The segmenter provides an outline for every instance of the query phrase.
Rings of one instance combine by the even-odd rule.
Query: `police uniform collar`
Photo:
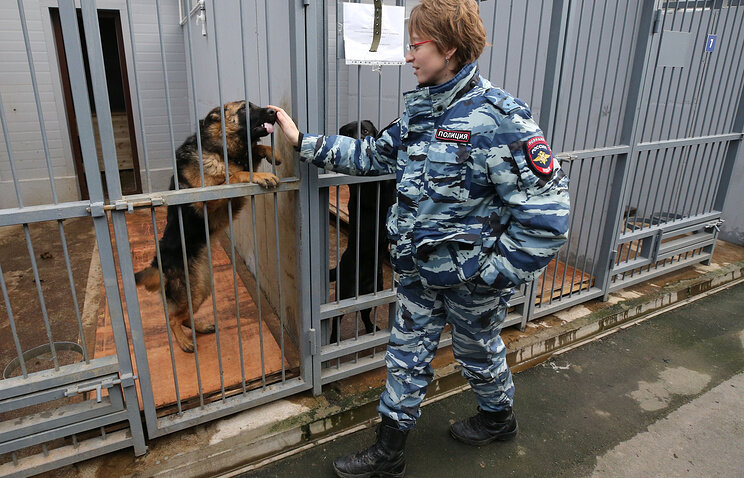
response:
[[[477,65],[475,62],[464,66],[453,78],[443,84],[430,87],[423,87],[404,93],[404,97],[408,114],[412,117],[422,114],[431,115],[437,115],[441,113],[454,102],[477,85],[479,76]]]

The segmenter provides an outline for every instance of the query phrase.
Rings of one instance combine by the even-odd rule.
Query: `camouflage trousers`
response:
[[[448,322],[451,326],[454,356],[462,366],[462,374],[470,383],[480,407],[486,411],[499,411],[512,406],[514,391],[511,373],[506,363],[506,348],[499,334],[505,319],[507,306],[505,299],[492,289],[485,293],[477,291],[471,292],[467,285],[446,289],[426,289],[419,280],[398,283],[397,294],[397,312],[386,354],[387,377],[386,390],[382,393],[378,409],[379,413],[396,421],[401,429],[411,429],[420,415],[420,405],[433,376],[432,360],[436,352],[442,330]]]

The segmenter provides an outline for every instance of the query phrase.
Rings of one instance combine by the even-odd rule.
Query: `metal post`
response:
[[[728,191],[730,187],[731,178],[737,158],[741,160],[744,156],[743,151],[741,147],[742,139],[730,143],[724,162],[721,173],[721,177],[714,203],[714,211],[723,211]],[[744,86],[740,90],[737,112],[734,122],[733,131],[744,134]],[[715,243],[706,247],[703,251],[711,254],[711,259],[715,247]],[[709,259],[703,263],[708,266],[711,260]]]
[[[116,347],[117,357],[121,373],[133,375],[133,370],[113,257],[113,253],[107,219],[103,209],[104,196],[99,172],[86,79],[74,0],[60,0],[59,5],[60,18],[64,35],[65,50],[67,55],[74,106],[80,135],[81,148],[90,196],[91,208],[104,278],[104,282]],[[113,139],[100,40],[95,2],[83,3],[84,20],[95,21],[93,25],[86,24],[86,37],[88,44],[92,81],[97,102],[102,94],[105,98],[105,103],[99,104],[97,110],[101,121],[108,119],[109,132],[101,131],[102,144],[105,154],[113,144]],[[122,386],[127,405],[128,418],[135,454],[142,456],[146,451],[135,386]],[[90,31],[90,27],[95,27],[94,32]],[[112,144],[106,145],[107,138]],[[109,193],[117,193],[109,188]],[[108,138],[103,135],[111,132]],[[118,173],[115,182],[118,184]]]
[[[613,178],[608,209],[608,219],[603,234],[598,264],[597,282],[604,292],[603,301],[608,299],[611,273],[612,258],[620,228],[623,211],[623,200],[626,193],[627,179],[630,169],[630,165],[636,153],[637,131],[637,123],[641,114],[639,108],[642,90],[648,70],[653,67],[648,60],[650,53],[655,4],[655,0],[644,0],[638,13],[640,20],[638,31],[638,38],[629,87],[621,138],[621,143],[631,145],[631,150],[627,153],[619,155],[613,174]]]
[[[553,140],[556,118],[557,107],[563,61],[565,54],[565,43],[569,17],[569,0],[554,0],[553,4],[548,42],[547,60],[541,105],[539,125],[549,141]]]
[[[292,110],[301,131],[322,131],[325,123],[325,89],[323,85],[325,57],[323,37],[327,34],[325,24],[325,4],[320,2],[305,2],[301,0],[289,0],[291,46]],[[300,284],[310,284],[309,288],[303,285],[301,292],[301,310],[303,327],[307,335],[300,343],[300,352],[302,359],[303,377],[312,380],[314,394],[318,396],[321,392],[321,363],[317,355],[318,333],[320,329],[320,302],[312,299],[322,297],[324,284],[317,280],[310,280],[311,271],[318,271],[325,267],[319,255],[309,255],[309,249],[313,239],[321,237],[321,220],[327,220],[327,212],[321,210],[318,198],[318,170],[313,166],[297,162],[296,167],[306,179],[302,181],[300,191],[301,205],[297,223],[302,225],[301,234],[299,270]]]

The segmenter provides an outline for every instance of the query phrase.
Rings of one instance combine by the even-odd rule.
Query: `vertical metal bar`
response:
[[[688,90],[691,84],[691,78],[693,67],[692,63],[695,57],[695,50],[693,50],[693,57],[690,65],[688,68],[688,74],[685,83],[685,88],[682,97],[684,98],[688,98]],[[699,36],[705,15],[701,12],[696,32],[695,33],[695,37]],[[687,120],[688,128],[689,130],[689,124],[692,117],[695,103],[693,97],[690,101],[690,112]],[[680,137],[683,123],[681,116],[674,137]],[[696,74],[696,79],[693,91],[697,91],[697,83],[700,75]],[[703,12],[705,9],[705,4],[708,0],[703,0]],[[708,29],[710,26],[710,22],[711,17],[708,23]],[[695,3],[695,7],[697,10],[697,0]],[[684,136],[688,136],[687,131]],[[698,72],[700,67],[698,64]],[[702,58],[699,63],[702,63]]]
[[[638,13],[640,20],[638,31],[638,36],[626,101],[625,116],[623,120],[621,136],[622,144],[627,144],[631,146],[631,151],[623,155],[619,155],[614,169],[612,185],[610,192],[608,214],[608,220],[603,233],[602,243],[603,247],[598,264],[598,273],[597,282],[601,284],[601,288],[604,292],[603,300],[607,300],[609,293],[608,287],[612,276],[611,272],[612,256],[617,244],[617,239],[620,232],[620,227],[630,165],[636,154],[636,131],[638,117],[640,113],[638,109],[642,88],[649,66],[647,61],[650,53],[653,18],[653,13],[655,4],[654,0],[644,0]]]
[[[585,272],[589,251],[589,246],[591,234],[591,230],[589,235],[586,239],[586,246],[584,252],[584,260],[581,271],[580,280],[580,286],[579,291],[583,290],[583,279]],[[591,201],[592,206],[590,215],[589,216],[589,223],[594,225],[594,217],[597,203],[599,200],[599,181],[594,181],[597,186],[592,200]],[[593,181],[594,163],[597,158],[589,158],[590,162],[589,176],[589,180],[587,183],[587,196],[584,204],[589,204],[589,186]],[[588,287],[589,289],[591,286],[591,277],[590,279]],[[604,157],[598,159],[602,161]]]
[[[661,78],[659,82],[659,94],[657,98],[657,104],[654,110],[654,118],[651,124],[651,130],[649,136],[649,141],[653,141],[654,133],[657,123],[657,116],[661,107],[661,98],[665,75],[667,70],[667,66],[663,66]],[[660,125],[658,140],[661,140],[663,127],[663,122],[667,119],[666,112],[667,107],[671,93],[671,88],[673,81],[675,71],[675,67],[668,67],[672,70],[668,82],[668,86],[663,108],[665,113],[661,115],[662,121],[662,125]],[[675,7],[671,23],[671,29],[674,30],[676,22],[677,13],[680,9]],[[684,25],[684,20],[687,8],[683,8],[680,30]],[[679,75],[681,79],[682,72],[680,68]],[[645,122],[644,124],[643,130],[645,130]],[[663,42],[663,36],[661,40]],[[647,115],[646,118],[651,115]]]
[[[598,144],[598,138],[601,121],[601,112],[603,111],[603,107],[607,84],[609,81],[609,67],[611,62],[608,54],[606,67],[602,83],[602,91],[600,101],[600,115],[597,122],[596,130],[594,136],[593,148],[596,148]],[[610,36],[610,45],[614,44],[616,24],[618,17],[618,10],[619,2],[616,2],[611,33]],[[623,19],[627,20],[627,14],[629,9],[630,1],[627,1]],[[619,45],[624,45],[623,41],[625,30],[625,22],[622,29],[621,38]],[[611,106],[608,110],[607,124],[609,125],[610,121],[610,115],[612,111]],[[619,69],[619,63],[621,48],[618,48],[618,61],[615,66]],[[611,101],[614,100],[615,86],[613,86]],[[616,84],[618,74],[616,73],[614,80]],[[606,134],[604,139],[606,144],[608,139]],[[596,84],[596,73],[594,82]]]
[[[194,346],[194,356],[196,367],[197,383],[200,402],[200,407],[204,408],[204,400],[198,351],[195,328],[194,310],[190,287],[190,276],[186,253],[185,238],[183,224],[182,206],[178,206],[178,211],[179,229],[182,252],[182,260],[183,264],[190,324],[192,339]],[[188,38],[188,59],[192,90],[192,98],[199,163],[200,177],[200,185],[205,185],[203,166],[203,160],[200,125],[198,114],[198,109],[197,90],[194,69],[193,44],[190,21],[185,22],[187,28],[186,34]],[[174,170],[174,176],[178,172]],[[204,203],[204,211],[207,205]]]
[[[163,38],[162,17],[160,11],[160,0],[155,1],[158,30],[158,36],[165,95],[166,110],[167,114],[173,177],[177,177],[176,145],[174,135],[173,119],[170,98],[170,92],[167,63]],[[169,322],[169,314],[164,286],[161,280],[161,299],[164,306],[167,333],[169,342],[169,353],[171,357],[171,364],[174,377],[174,383],[177,401],[178,413],[182,414],[182,411],[175,359]],[[147,422],[150,433],[157,428],[157,418],[154,408],[154,401],[151,382],[147,379],[147,383],[141,384],[142,389],[147,391],[150,407],[144,407]],[[156,256],[158,260],[159,273],[162,279],[162,260],[160,256],[157,227],[154,227],[154,234],[156,238]],[[155,211],[152,211],[152,219],[155,226],[156,224]],[[179,181],[174,181],[175,190],[179,189]],[[139,374],[143,373],[142,369],[138,369]],[[139,356],[136,357],[139,363]]]
[[[532,84],[531,93],[529,99],[530,103],[534,105],[535,99],[535,93],[537,81],[537,75],[534,75],[537,71],[542,35],[537,35],[537,39],[534,58],[535,59],[533,67]],[[540,11],[538,23],[538,31],[541,31],[542,27],[545,0],[541,0]],[[542,105],[540,105],[541,109],[542,112]]]
[[[574,207],[571,212],[570,227],[571,231],[569,234],[569,240],[567,244],[566,251],[566,260],[565,258],[563,277],[561,283],[560,296],[563,297],[563,293],[565,281],[567,273],[567,269],[569,264],[572,241],[570,239],[574,236],[573,232],[578,208]],[[584,161],[580,160],[578,177],[581,178],[582,176]],[[576,195],[578,197],[579,187],[577,184]]]
[[[341,261],[340,238],[341,234],[340,215],[340,196],[341,188],[337,184],[336,189],[336,205],[335,203],[336,211],[336,271],[335,298],[337,303],[341,300],[340,296],[341,290],[340,286],[341,268]]]
[[[565,0],[553,0],[552,5],[550,25],[547,44],[545,79],[543,83],[542,96],[540,104],[540,127],[548,137],[551,143],[555,142],[555,130],[558,99],[561,89],[562,70],[565,57],[566,38],[569,21],[569,2]]]
[[[259,334],[259,343],[261,367],[261,377],[262,389],[265,390],[266,386],[265,359],[264,353],[263,330],[263,322],[262,305],[261,301],[262,293],[260,276],[259,272],[258,241],[256,221],[256,200],[255,195],[251,195],[250,200],[251,204],[252,232],[255,270],[256,290],[256,301],[258,318]],[[245,29],[245,14],[243,10],[243,1],[239,4],[241,20],[241,51],[243,63],[243,75],[244,97],[247,102],[249,98],[247,75],[247,67],[249,63],[247,56]],[[243,354],[242,337],[242,333],[239,341],[241,365],[241,376],[243,380],[243,393],[245,394],[244,358]],[[248,148],[249,164],[249,179],[253,182],[253,153],[252,148]],[[251,127],[249,114],[246,115],[248,141],[250,142],[250,135]],[[233,244],[234,231],[231,225],[231,244]],[[257,2],[256,4],[256,22],[258,22]]]
[[[714,89],[707,79],[709,71],[714,71],[714,77],[716,73],[720,73],[718,67],[719,62],[722,55],[716,54],[714,61],[711,56],[708,56],[709,60],[707,64],[714,63],[707,71],[702,85],[700,90],[707,89],[707,98],[704,104],[703,115],[696,115],[695,121],[697,122],[702,116],[703,121],[699,135],[702,136],[704,133],[709,107],[709,103]],[[714,27],[714,31],[718,32],[718,28],[721,17],[720,10],[722,9],[719,2],[723,0],[717,0],[717,9],[716,22]],[[726,12],[726,19],[724,20],[723,27],[724,31],[729,18],[731,9],[727,7]],[[693,135],[696,128],[693,126]],[[700,94],[701,98],[703,93],[701,90]],[[707,130],[710,131],[710,126]]]
[[[165,326],[169,347],[169,352],[174,382],[174,389],[175,391],[178,414],[182,415],[182,405],[180,397],[180,390],[178,382],[178,377],[173,346],[172,334],[170,326],[170,322],[169,311],[165,289],[165,282],[163,273],[162,260],[158,235],[158,231],[155,211],[151,209],[151,216],[153,227],[153,234],[155,242],[155,250],[160,280],[160,289],[161,301],[163,306],[165,318]]]
[[[593,107],[594,101],[594,91],[597,81],[597,73],[599,69],[599,65],[600,57],[602,53],[602,40],[605,35],[601,35],[597,47],[597,53],[594,66],[594,70],[591,89],[589,95],[589,107],[586,111],[586,126],[583,130],[585,133],[584,141],[581,148],[585,148],[588,144],[588,139],[585,134],[589,129],[591,114],[595,111]],[[607,2],[603,2],[603,7],[600,26],[600,31],[603,31],[607,10]],[[587,65],[585,64],[582,75],[582,81],[580,90],[583,91],[587,70]],[[600,107],[597,115],[597,124],[601,119],[602,106],[600,102]],[[579,111],[585,111],[580,107],[583,103],[583,94],[579,99]],[[580,119],[577,120],[577,130]],[[592,11],[592,23],[594,13]],[[590,36],[591,34],[591,23],[590,25]],[[576,145],[575,144],[573,149],[576,149]],[[588,52],[585,58],[588,58]],[[617,1],[616,3],[616,10],[617,8]]]
[[[592,259],[592,265],[589,277],[590,285],[593,284],[596,288],[596,284],[594,279],[595,268],[600,250],[600,240],[602,236],[601,232],[603,228],[607,228],[608,226],[606,222],[606,215],[604,214],[605,208],[602,207],[599,220],[598,222],[597,235],[594,248],[594,256]],[[606,179],[607,185],[606,183],[604,190],[608,190],[610,175],[600,175]],[[596,197],[599,198],[600,182],[598,179],[597,184],[597,193]],[[610,164],[610,170],[612,169],[613,157],[612,155],[609,160]],[[600,161],[604,162],[604,156]]]
[[[570,85],[567,91],[569,97],[573,97],[574,80],[575,80],[577,65],[577,60],[579,57],[579,47],[581,34],[581,30],[576,31],[576,43],[574,51],[573,60],[572,71],[570,79]],[[573,149],[567,147],[566,143],[567,135],[569,129],[568,125],[564,125],[564,128],[562,140],[560,144],[563,151]],[[592,2],[592,14],[590,17],[590,25],[587,31],[587,37],[586,48],[587,50],[591,39],[591,17],[593,17],[594,6],[594,2]],[[569,99],[566,109],[565,118],[571,118],[570,112],[571,110],[571,102]],[[581,3],[578,12],[580,19],[583,15],[584,9],[584,0],[581,0]]]
[[[136,61],[137,56],[136,43],[134,36],[134,24],[132,18],[132,12],[130,0],[126,0],[126,4],[127,16],[129,23],[130,45],[132,58],[132,67],[134,75],[137,105],[140,118],[139,124],[140,128],[140,137],[142,138],[144,163],[145,165],[147,180],[147,191],[152,193],[151,174],[149,163],[149,155],[144,128],[143,113],[140,91],[140,85]],[[20,2],[23,0],[17,0]]]
[[[712,189],[718,183],[712,179],[717,176],[718,171],[722,165],[723,161],[719,161],[719,157],[721,154],[721,150],[724,144],[729,144],[725,141],[717,143],[717,147],[715,153],[710,155],[712,160],[707,162],[705,172],[701,177],[702,181],[698,181],[701,183],[700,192],[697,203],[695,207],[695,215],[707,212],[707,207]]]
[[[692,104],[700,104],[700,97],[705,86],[707,75],[708,77],[710,63],[709,56],[703,55],[701,60],[702,66],[702,70],[696,79],[693,95]],[[694,136],[700,114],[696,114],[691,116],[686,133],[686,137]],[[711,32],[711,24],[713,24],[713,30],[717,27],[719,16],[712,8],[707,30]],[[713,0],[716,2],[720,2],[722,0]],[[700,80],[699,89],[698,87],[698,83]]]
[[[597,232],[597,237],[596,244],[594,245],[592,261],[592,270],[597,262],[597,253],[599,250],[599,242],[600,232],[602,225],[602,220],[604,216],[603,212],[600,212],[596,230]],[[606,175],[600,174],[596,181],[597,187],[594,193],[594,203],[592,206],[592,215],[588,217],[594,225],[594,215],[600,196],[599,191],[600,179]],[[584,255],[584,265],[581,266],[581,277],[585,277],[587,261],[589,258],[589,243],[587,240],[587,249]],[[587,290],[591,289],[594,282],[593,270],[589,275],[589,283]],[[606,155],[598,159],[600,163],[605,162]],[[612,163],[612,157],[610,157],[610,163]],[[601,211],[605,211],[603,207]],[[600,171],[603,171],[600,166]]]
[[[715,211],[723,211],[727,194],[729,189],[735,163],[741,147],[742,140],[732,141],[729,146],[720,175],[721,179],[716,191],[715,200],[713,207]],[[734,120],[733,131],[744,133],[744,83],[739,92],[738,108]]]
[[[667,203],[667,193],[670,189],[669,186],[674,183],[672,176],[673,172],[669,171],[668,173],[670,176],[667,181],[665,181],[663,197],[662,196],[661,207],[662,209],[666,208],[666,217],[662,220],[665,222],[669,221],[671,211],[674,206],[674,204],[671,199]],[[677,148],[675,146],[671,151],[672,164],[674,164],[674,160]],[[664,157],[664,164],[666,164],[666,158],[669,148],[665,148]],[[660,211],[659,221],[662,221]],[[672,193],[673,191],[673,185],[672,187]],[[676,168],[674,171],[677,172]]]
[[[578,266],[579,254],[581,247],[581,243],[584,238],[583,231],[584,220],[586,216],[586,208],[589,203],[589,186],[591,180],[593,160],[590,165],[589,175],[590,181],[587,181],[585,189],[585,194],[583,202],[581,203],[582,207],[580,223],[578,233],[578,241],[576,249],[576,256],[574,259],[574,263],[571,280],[571,285],[569,291],[569,297],[572,297],[575,277]],[[583,282],[583,276],[580,276],[579,290],[581,290]],[[587,159],[581,159],[582,163],[586,163]],[[578,209],[576,201],[573,207]]]
[[[491,31],[491,37],[490,41],[491,49],[489,57],[488,77],[489,81],[491,79],[492,71],[493,57],[495,52],[493,48],[495,36],[496,20],[496,15],[498,7],[498,0],[494,0],[494,7],[492,20]],[[397,109],[400,111],[400,108]]]
[[[306,5],[290,0],[289,5],[291,27],[290,32],[291,45],[292,105],[298,120],[298,126],[303,131],[319,131],[325,123],[326,112],[325,105],[325,93],[322,82],[323,75],[321,70],[326,64],[326,53],[320,40],[327,32],[325,9],[325,2],[310,2]],[[311,310],[309,315],[302,313],[304,329],[321,330],[320,309],[321,300],[313,300],[323,296],[323,284],[319,281],[310,280],[310,272],[320,270],[325,266],[318,254],[309,254],[306,249],[312,243],[317,243],[322,233],[322,220],[327,222],[328,210],[323,211],[318,199],[318,170],[314,166],[296,161],[295,167],[306,179],[301,182],[300,199],[300,217],[306,226],[302,228],[301,252],[302,250],[300,284],[308,284],[309,288],[302,286],[302,311]],[[304,377],[308,382],[312,382],[314,395],[321,394],[322,363],[318,355],[312,353],[309,340],[301,340],[300,352],[303,359]]]
[[[735,163],[740,155],[742,139],[736,141],[732,141],[729,145],[720,171],[713,204],[713,210],[718,211],[723,211],[733,173]],[[734,132],[744,133],[744,78],[738,93],[738,98],[732,130]],[[715,243],[710,246],[705,247],[703,251],[710,254],[712,258],[715,247]],[[712,262],[710,258],[703,263],[708,265]]]
[[[740,52],[738,61],[734,61],[728,62],[730,66],[729,72],[723,75],[727,79],[724,87],[719,89],[719,91],[731,92],[730,97],[731,101],[735,101],[735,89],[729,89],[729,82],[731,78],[737,76],[730,73],[742,63],[742,56],[744,53],[744,45]],[[737,32],[736,40],[727,42],[727,50],[725,56],[727,59],[731,44],[742,45],[741,38],[741,34],[744,27],[744,13],[741,17],[742,21],[739,23],[739,27],[732,30]],[[719,127],[724,126],[727,124],[729,117],[729,108],[724,108],[718,116],[714,130],[717,134]],[[739,7],[737,10],[744,12],[744,8]],[[722,124],[721,121],[723,118],[727,119]],[[716,97],[715,103],[718,103],[718,97]],[[729,8],[736,8],[730,5],[729,4]],[[735,113],[735,108],[730,108]]]
[[[659,28],[660,34],[658,42],[656,46],[656,53],[654,59],[653,65],[649,65],[652,69],[651,74],[651,79],[647,86],[648,90],[647,99],[641,103],[641,112],[646,112],[641,115],[640,129],[637,133],[639,142],[643,142],[645,137],[646,126],[651,107],[651,100],[656,82],[656,77],[658,69],[658,62],[660,55],[661,43],[662,43],[666,24],[668,16],[669,3],[667,3],[662,14],[661,25]],[[666,67],[662,67],[662,79],[665,71]],[[640,86],[646,87],[645,83]],[[675,12],[676,10],[676,3],[675,5]]]
[[[550,295],[548,305],[551,305],[553,300],[553,296],[556,289],[556,285],[555,285],[557,277],[558,266],[560,262],[560,255],[561,251],[565,251],[569,248],[568,244],[564,244],[555,255],[555,264],[550,290]],[[566,174],[568,177],[572,177],[574,161],[571,161],[566,168]],[[569,220],[569,230],[568,228],[569,239],[570,241],[571,233],[570,227],[571,223]],[[575,207],[571,212],[572,215],[575,211]],[[569,195],[570,193],[570,183],[569,185]],[[567,258],[567,252],[566,255]]]
[[[75,6],[73,0],[59,0],[59,10],[65,47],[68,62],[73,100],[88,188],[91,200],[91,207],[103,274],[107,300],[116,349],[116,353],[120,371],[124,374],[132,374],[133,370],[124,320],[121,299],[116,278],[116,272],[107,219],[102,209],[104,196],[99,172],[83,58]],[[133,385],[122,387],[127,405],[127,413],[132,441],[136,455],[143,455],[147,450],[142,429],[136,390]],[[96,76],[92,76],[95,89],[105,88],[105,77],[101,80],[98,76],[102,67],[99,31],[95,29],[93,34],[88,34],[89,46],[99,53],[90,59],[91,75],[95,70]],[[94,2],[83,4],[84,18],[92,15],[97,27],[97,13]],[[109,108],[106,102],[104,110]]]
[[[36,261],[28,224],[23,224],[23,230],[32,267],[36,289],[39,297],[41,310],[50,347],[55,370],[59,370],[59,363],[53,338],[47,310],[45,303]],[[2,126],[12,177],[16,193],[17,200],[20,208],[24,207],[15,166],[14,156],[11,146],[2,98],[0,96],[0,126]]]
[[[18,336],[15,320],[13,314],[11,305],[1,265],[0,266],[0,288],[1,288],[8,316],[14,343],[15,344],[17,356],[19,361],[23,377],[26,378],[28,373],[23,353]]]
[[[522,35],[522,39],[520,51],[520,58],[518,64],[517,85],[515,93],[518,97],[521,97],[520,90],[522,70],[524,59],[525,44],[526,34],[526,23],[528,12],[528,2],[524,2],[524,17]]]
[[[680,70],[674,100],[672,104],[674,113],[681,88],[681,81],[684,70]],[[693,10],[690,19],[690,26],[688,33],[692,34],[692,30],[694,23],[697,0],[696,0],[692,10]],[[674,121],[668,121],[669,125],[669,130],[667,134],[667,138],[670,139]],[[680,110],[679,119],[680,125],[682,121],[682,114],[684,111],[684,95],[683,98],[683,103]],[[688,72],[687,79],[689,80],[692,64],[687,67]],[[680,27],[684,27],[684,12],[683,15],[683,23]],[[673,114],[673,118],[677,118],[677,114]],[[666,114],[661,117],[666,118]],[[703,16],[701,13],[701,21]]]
[[[589,274],[596,287],[597,281],[594,276],[595,269],[598,262],[601,262],[603,257],[601,248],[602,231],[606,230],[607,228],[612,227],[610,223],[609,214],[605,214],[605,209],[603,206],[599,224],[603,227],[597,230],[597,240],[594,246],[594,258],[592,261],[592,269]],[[617,156],[612,156],[610,160],[610,170],[614,170],[617,165]],[[610,190],[610,180],[612,176],[608,174],[603,176],[606,178],[605,191]],[[612,259],[611,257],[607,259],[608,269],[612,264]],[[603,283],[598,286],[603,288]]]
[[[685,131],[685,136],[689,136],[690,124],[695,103],[694,97],[690,103],[690,115],[688,116],[687,127]],[[691,83],[690,81],[692,70],[692,60],[688,71],[683,98],[688,97],[688,89]],[[684,155],[682,171],[686,171],[690,158],[691,148],[687,148],[687,155]],[[674,198],[675,192],[678,197],[681,195],[681,184],[675,182],[673,196]],[[702,25],[703,19],[705,15],[701,13],[696,33],[695,35],[698,36]],[[680,119],[675,136],[679,138],[683,122],[680,114]],[[697,91],[697,86],[700,76],[697,74],[693,91]],[[708,24],[708,29],[710,27],[713,16],[711,13]],[[682,156],[686,148],[682,148],[680,157]],[[697,5],[697,0],[695,3],[695,10]],[[705,2],[703,3],[703,9],[704,11]]]
[[[632,47],[633,43],[633,38],[629,43],[629,48],[628,61],[625,74],[623,78],[623,84],[629,87],[629,83],[633,70],[633,65],[634,59]],[[618,123],[615,134],[613,144],[617,144],[621,136],[621,122],[623,118],[623,114],[618,114]],[[633,17],[633,24],[630,33],[632,39],[635,34],[640,15],[635,10]],[[618,75],[616,70],[615,78],[613,82],[613,97],[610,104],[610,112],[614,103],[614,99],[617,83]],[[609,119],[606,126],[605,139],[609,145],[609,133],[610,123]],[[621,95],[620,106],[622,112],[623,100],[627,95],[628,89],[623,85],[623,91],[627,94]],[[621,44],[625,46],[625,22],[623,28],[623,32],[621,36]],[[618,56],[618,64],[619,66],[620,53]],[[626,8],[626,19],[628,10]],[[631,1],[626,4],[630,5]]]
[[[58,199],[49,149],[45,124],[41,105],[35,68],[33,58],[33,54],[30,43],[27,24],[22,0],[18,0],[17,2],[29,70],[35,101],[46,165],[50,183],[50,188],[54,204],[58,204]],[[90,360],[83,330],[76,290],[73,277],[72,272],[64,229],[63,222],[57,220],[71,291],[71,295],[78,325],[78,329],[83,351],[83,356],[86,363]]]
[[[218,2],[213,2],[212,20],[216,66],[218,96],[221,113],[220,121],[223,146],[223,157],[225,165],[225,178],[226,184],[230,184],[224,105],[220,67],[219,45],[218,41],[219,33],[216,21]],[[221,344],[217,310],[216,296],[211,249],[210,231],[209,231],[206,202],[204,202],[205,220],[205,233],[207,240],[207,249],[210,277],[210,285],[212,289],[212,299],[219,372],[220,376],[221,396],[223,404],[225,400],[224,370],[222,362]],[[240,341],[240,323],[239,302],[237,282],[236,264],[234,250],[234,243],[232,209],[232,200],[228,198],[228,212],[229,234],[231,245],[231,263],[233,274],[234,295],[236,308],[237,327]],[[249,108],[246,103],[246,117],[249,118]],[[242,347],[239,351],[242,364]],[[247,133],[249,139],[251,134]],[[250,131],[250,124],[247,129]]]
[[[273,198],[276,248],[276,264],[277,278],[278,282],[277,286],[279,298],[280,333],[281,367],[281,380],[283,384],[286,380],[286,369],[284,339],[285,319],[284,300],[282,288],[282,281],[281,258],[278,210],[278,193],[272,193]],[[270,27],[268,16],[269,8],[268,0],[264,1],[264,15],[266,36],[265,40],[266,50],[266,58],[267,84],[269,100],[272,98],[271,77],[271,52],[269,36]],[[272,172],[276,174],[274,137],[272,132],[271,139],[272,161]]]
[[[502,86],[505,90],[508,89],[506,85],[509,61],[509,46],[511,39],[512,16],[513,12],[513,0],[510,0],[509,9],[508,21],[507,28],[507,39],[505,47],[505,59],[503,67],[504,73],[504,78]]]

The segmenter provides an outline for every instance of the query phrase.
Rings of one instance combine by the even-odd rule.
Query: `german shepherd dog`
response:
[[[349,214],[349,230],[347,246],[339,260],[340,278],[335,267],[330,270],[330,282],[338,281],[338,299],[355,297],[357,289],[357,223],[359,227],[359,259],[358,290],[360,295],[382,290],[383,286],[382,264],[389,256],[387,234],[385,224],[388,210],[395,200],[395,180],[380,181],[379,206],[377,183],[364,183],[349,186],[348,210]],[[339,135],[358,138],[359,122],[350,122],[339,129]],[[362,137],[377,136],[378,132],[372,121],[364,120],[360,123]],[[362,320],[367,333],[374,331],[374,325],[370,318],[371,309],[361,310]],[[337,320],[334,318],[330,340],[334,342],[338,340]],[[377,262],[375,264],[375,233],[378,237]],[[377,277],[376,290],[374,272],[377,268]],[[375,227],[375,216],[378,216],[378,222]]]
[[[202,202],[181,206],[168,206],[166,224],[159,246],[162,263],[164,286],[169,312],[169,323],[173,336],[182,350],[186,352],[193,352],[194,346],[191,336],[184,333],[182,326],[190,327],[189,307],[179,224],[178,209],[182,211],[183,226],[192,308],[194,314],[211,293],[204,221],[204,208]],[[249,170],[249,146],[252,150],[253,165],[254,171],[263,159],[271,160],[271,148],[257,143],[260,138],[273,132],[276,115],[275,110],[259,107],[244,101],[237,101],[224,104],[224,117],[227,156],[227,172],[231,183],[246,183],[251,181]],[[199,123],[203,162],[204,186],[212,186],[226,183],[226,170],[220,108],[216,107]],[[178,189],[202,187],[200,172],[197,138],[194,133],[176,150]],[[210,237],[224,230],[228,224],[228,199],[220,199],[206,202]],[[134,275],[137,285],[143,285],[149,291],[159,291],[161,282],[156,255],[148,267]],[[272,173],[253,172],[252,181],[266,188],[276,187],[281,180]],[[195,320],[194,326],[196,333],[214,333],[214,322],[207,320]],[[232,214],[237,214],[246,202],[244,197],[232,198]],[[171,179],[170,189],[175,189],[174,182],[175,178]],[[275,164],[281,164],[280,158],[274,156]],[[248,128],[247,116],[250,120],[250,132]],[[247,140],[250,133],[250,146]]]

